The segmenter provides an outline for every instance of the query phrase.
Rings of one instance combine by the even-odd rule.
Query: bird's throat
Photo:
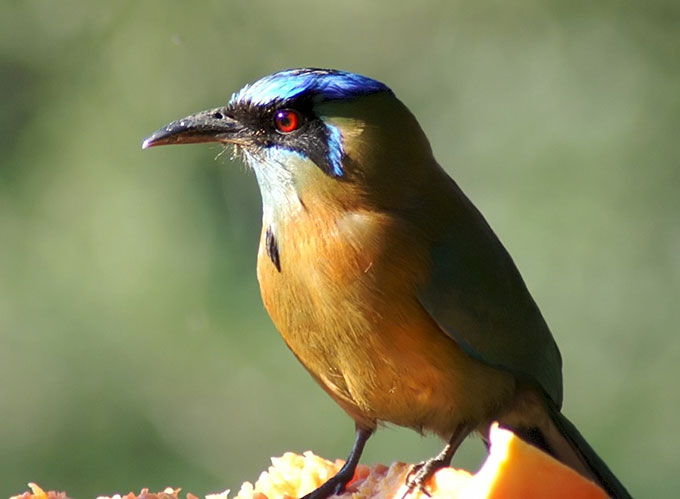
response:
[[[293,174],[291,170],[285,163],[274,155],[262,163],[261,159],[248,161],[256,176],[261,193],[263,208],[263,225],[270,228],[275,233],[276,225],[284,223],[302,209],[302,204],[298,195]]]

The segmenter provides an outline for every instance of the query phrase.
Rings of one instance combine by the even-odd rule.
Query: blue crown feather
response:
[[[283,101],[291,99],[303,94],[313,94],[322,101],[352,99],[363,95],[385,91],[392,92],[387,86],[380,82],[364,76],[344,71],[307,68],[309,69],[294,69],[283,71],[264,77],[257,81],[246,86],[232,96],[230,104],[248,102],[255,105],[266,105],[276,101]]]

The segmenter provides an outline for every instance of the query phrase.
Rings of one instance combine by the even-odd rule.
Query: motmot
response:
[[[307,68],[282,71],[262,78],[234,93],[227,105],[194,114],[168,124],[144,140],[143,149],[159,145],[215,142],[230,146],[255,173],[262,197],[262,229],[257,261],[257,275],[264,305],[288,347],[321,387],[356,423],[355,443],[341,471],[304,499],[321,499],[342,491],[352,478],[367,440],[383,422],[439,435],[447,444],[439,455],[414,467],[407,481],[408,490],[421,489],[436,470],[449,464],[457,448],[470,433],[478,433],[487,444],[490,425],[495,421],[603,487],[614,498],[630,497],[625,488],[560,410],[563,398],[561,355],[548,326],[511,257],[480,212],[434,158],[431,146],[416,118],[385,84],[360,74],[328,69]]]

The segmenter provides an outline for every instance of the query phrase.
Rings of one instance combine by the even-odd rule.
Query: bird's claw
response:
[[[448,466],[447,462],[441,459],[435,458],[413,465],[406,478],[405,482],[406,490],[400,499],[404,499],[409,495],[417,490],[428,497],[432,497],[430,493],[425,487],[426,482],[440,469]]]

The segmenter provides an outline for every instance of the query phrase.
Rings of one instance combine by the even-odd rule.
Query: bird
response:
[[[513,260],[481,213],[435,159],[431,145],[414,115],[383,82],[355,73],[333,69],[295,68],[267,75],[235,92],[226,105],[186,116],[161,128],[143,141],[142,148],[173,144],[218,143],[230,148],[254,171],[262,199],[262,228],[257,260],[257,276],[264,306],[290,350],[316,381],[354,421],[356,430],[353,448],[340,472],[303,499],[321,499],[343,491],[353,476],[366,442],[380,425],[391,424],[438,435],[447,443],[440,454],[413,467],[407,479],[407,491],[424,490],[426,481],[438,469],[448,465],[462,440],[476,432],[488,446],[489,427],[496,422],[601,486],[613,498],[630,497],[626,489],[561,411],[563,397],[561,353],[545,320]]]

